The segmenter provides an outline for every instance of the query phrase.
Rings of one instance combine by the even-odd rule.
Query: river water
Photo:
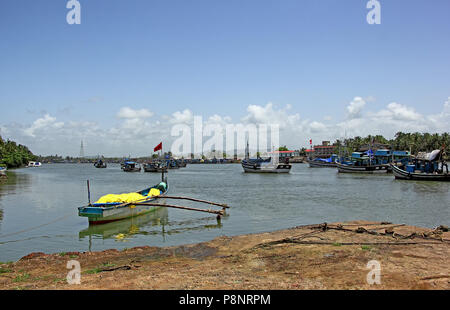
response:
[[[87,219],[77,215],[77,207],[87,204],[86,179],[90,180],[92,202],[104,194],[130,192],[146,188],[159,182],[161,177],[158,173],[124,173],[119,166],[111,164],[105,169],[96,169],[90,164],[49,164],[38,167],[8,171],[8,179],[0,181],[0,261],[12,261],[32,252],[58,253],[72,251],[96,251],[113,248],[121,249],[144,245],[157,246],[167,246],[207,241],[219,236],[270,231],[302,225],[326,222],[356,220],[388,221],[432,228],[439,225],[450,225],[450,183],[410,181],[395,180],[392,175],[366,175],[338,174],[334,168],[310,168],[305,164],[294,164],[291,173],[282,175],[268,174],[245,174],[239,164],[189,165],[185,168],[169,171],[170,195],[187,196],[225,203],[231,206],[227,215],[218,223],[214,215],[199,212],[164,208],[155,213],[113,223],[89,227]],[[206,208],[209,206],[171,199],[172,204]]]

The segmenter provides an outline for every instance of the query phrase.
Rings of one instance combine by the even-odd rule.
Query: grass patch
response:
[[[342,244],[340,243],[335,242],[337,243],[333,243],[333,246],[342,246]]]
[[[77,258],[80,256],[76,255],[70,255],[69,258]]]
[[[362,244],[361,249],[365,251],[369,251],[373,248],[371,246],[367,245],[363,245]]]
[[[104,263],[103,262],[102,267],[112,267],[117,266],[115,264],[107,262],[108,263]]]
[[[22,282],[28,280],[30,278],[30,274],[25,273],[25,274],[18,275],[17,277],[13,279],[13,282]]]
[[[64,252],[61,252],[60,254],[59,252],[59,256],[63,257],[64,256],[68,253]]]
[[[97,268],[99,267],[91,269],[90,269],[83,272],[85,274],[95,274],[103,271],[103,269],[101,268]]]
[[[5,268],[1,268],[0,266],[0,274],[6,273],[10,273],[14,271],[11,269]]]

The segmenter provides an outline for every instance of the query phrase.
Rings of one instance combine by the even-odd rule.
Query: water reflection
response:
[[[1,201],[2,196],[11,194],[15,194],[19,192],[25,188],[30,187],[31,181],[31,176],[26,174],[17,174],[11,171],[7,171],[7,177],[0,177],[0,226],[3,219],[3,212],[4,214],[3,207]]]
[[[134,236],[139,235],[161,235],[165,241],[165,235],[172,235],[190,231],[198,231],[222,228],[221,220],[214,218],[208,217],[179,221],[169,221],[168,214],[168,208],[160,208],[150,213],[135,217],[105,224],[97,225],[91,225],[87,228],[79,232],[79,240],[81,241],[87,238],[89,241],[89,251],[92,251],[92,239],[99,239],[104,240],[111,239],[117,241],[127,241]],[[210,223],[205,224],[206,221]],[[157,229],[153,228],[161,227]]]
[[[87,237],[93,237],[103,239],[117,238],[117,236],[121,236],[119,240],[134,235],[142,235],[155,234],[158,232],[151,232],[141,229],[145,227],[165,226],[168,222],[168,212],[167,208],[160,208],[150,213],[123,220],[99,225],[91,225],[87,228],[79,232],[79,239],[81,240]]]

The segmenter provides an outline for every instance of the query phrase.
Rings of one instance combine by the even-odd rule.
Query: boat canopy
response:
[[[422,160],[433,161],[437,159],[439,154],[440,154],[440,150],[433,150],[433,151],[429,153],[423,152],[419,152],[416,158]]]

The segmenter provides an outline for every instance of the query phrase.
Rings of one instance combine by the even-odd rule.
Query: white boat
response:
[[[6,174],[7,168],[5,167],[1,167],[0,165],[0,176],[6,176]]]
[[[40,167],[42,164],[39,162],[30,161],[27,166],[28,167]]]

